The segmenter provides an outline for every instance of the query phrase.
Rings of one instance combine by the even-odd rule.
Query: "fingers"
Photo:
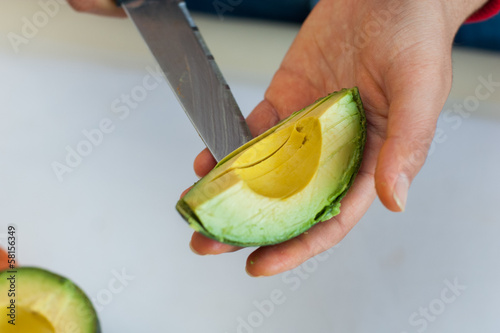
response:
[[[108,16],[121,17],[125,17],[126,15],[122,8],[119,8],[114,0],[68,0],[68,2],[76,11]]]
[[[250,255],[246,264],[246,270],[250,276],[271,276],[294,268],[316,255],[329,249],[339,243],[362,217],[373,201],[376,196],[374,181],[374,173],[378,154],[383,143],[383,139],[373,133],[368,133],[362,164],[355,181],[347,194],[341,202],[341,213],[328,221],[318,223],[306,232],[290,240],[280,244],[259,248]]]
[[[275,125],[286,116],[280,117],[274,106],[272,105],[270,101],[266,99],[257,105],[247,118],[246,121],[250,129],[252,135],[255,137],[263,133],[268,129]]]
[[[395,84],[392,93],[392,99],[388,116],[387,138],[381,150],[378,160],[375,176],[377,193],[382,203],[389,209],[396,212],[404,211],[410,184],[425,162],[433,137],[438,117],[448,95],[451,84],[451,72],[441,66],[437,66],[434,70],[426,71],[422,69],[425,74],[415,75],[405,83]]]
[[[181,198],[185,196],[190,190],[192,187],[189,187],[189,188],[183,191],[180,197]]]
[[[221,243],[204,236],[198,232],[194,232],[190,243],[190,247],[193,252],[199,255],[218,254],[229,252],[233,252],[241,248],[239,247]]]
[[[200,178],[205,176],[212,169],[213,169],[217,162],[216,161],[213,156],[207,148],[206,148],[200,152],[196,158],[195,158],[193,167],[196,174]]]
[[[301,235],[286,242],[272,246],[262,247],[253,252],[247,260],[246,269],[249,275],[257,277],[260,276],[271,276],[295,268],[310,258],[330,248],[340,242],[358,221],[369,207],[376,195],[375,193],[373,175],[366,173],[360,173],[346,197],[342,201],[341,214],[327,221],[319,223]]]

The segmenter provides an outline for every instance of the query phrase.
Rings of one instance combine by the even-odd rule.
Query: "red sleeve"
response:
[[[485,5],[470,16],[466,21],[466,23],[473,23],[483,21],[488,19],[494,16],[500,12],[500,0],[489,0]]]

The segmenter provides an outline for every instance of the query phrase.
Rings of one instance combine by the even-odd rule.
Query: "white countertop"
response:
[[[500,89],[458,126],[442,121],[438,125],[448,138],[435,149],[411,189],[405,214],[388,213],[377,201],[339,247],[295,271],[272,278],[251,279],[244,272],[244,260],[250,249],[222,256],[197,257],[187,248],[191,231],[173,208],[182,190],[197,180],[191,169],[193,158],[203,145],[164,81],[122,119],[112,111],[113,101],[141,84],[154,62],[129,21],[73,13],[66,5],[16,53],[5,36],[21,31],[23,15],[30,18],[40,10],[39,3],[9,2],[0,10],[0,96],[4,102],[0,112],[0,245],[6,245],[2,234],[10,223],[18,225],[20,263],[41,266],[71,278],[85,290],[98,308],[104,332],[225,332],[397,332],[498,332],[500,328],[500,265],[500,221],[496,210],[500,193],[500,114]],[[268,82],[299,28],[293,25],[195,16],[198,24],[245,114],[260,101]],[[500,55],[461,50],[454,51],[454,85],[447,108],[473,95],[480,76],[500,79]],[[65,161],[67,145],[74,150],[85,137],[82,131],[96,129],[105,118],[114,127],[60,183],[50,164]],[[271,299],[272,292],[283,295],[269,316],[258,314],[258,305]],[[116,272],[123,270],[135,278],[125,281],[116,293],[109,292]],[[448,285],[455,282],[467,288],[453,292]],[[429,320],[417,313],[430,305]],[[253,322],[255,327],[242,328],[240,318],[248,325]]]

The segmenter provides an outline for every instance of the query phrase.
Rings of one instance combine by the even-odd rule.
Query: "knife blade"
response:
[[[176,96],[196,130],[214,157],[218,161],[252,138],[248,127],[230,89],[188,11],[184,1],[176,0],[117,0],[118,4],[122,6],[139,31],[163,72]]]

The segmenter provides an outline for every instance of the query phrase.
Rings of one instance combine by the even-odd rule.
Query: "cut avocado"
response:
[[[259,246],[280,243],[301,234],[316,223],[327,220],[340,213],[340,201],[352,183],[361,163],[366,135],[366,120],[357,87],[333,93],[300,111],[296,112],[286,119],[225,157],[178,202],[176,208],[193,229],[220,242],[240,246]]]
[[[100,333],[100,328],[96,313],[90,301],[82,291],[74,283],[67,279],[42,269],[31,267],[16,268],[17,273],[11,273],[6,270],[0,273],[0,306],[1,310],[0,332],[5,333],[13,332],[26,333],[57,333],[61,332]],[[14,325],[8,322],[15,318]],[[13,311],[11,303],[16,306]],[[11,316],[15,313],[15,317]]]

